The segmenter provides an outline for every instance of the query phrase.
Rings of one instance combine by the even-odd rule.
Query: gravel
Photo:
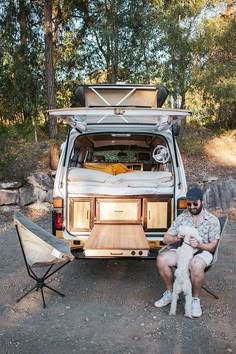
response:
[[[236,353],[236,307],[235,296],[236,280],[235,276],[236,240],[236,221],[230,219],[226,227],[218,261],[214,269],[206,275],[207,284],[217,291],[220,298],[216,300],[204,291],[202,291],[202,300],[203,316],[198,319],[189,319],[184,317],[184,300],[181,296],[175,317],[168,315],[169,308],[156,309],[152,303],[163,294],[164,288],[156,269],[154,260],[75,260],[54,276],[49,284],[67,295],[62,297],[45,289],[47,308],[43,309],[39,292],[33,292],[17,304],[16,299],[33,284],[27,274],[11,214],[0,217],[0,266],[1,270],[0,317],[0,353],[43,354],[85,353],[134,354],[145,353],[149,354],[168,353],[194,354],[205,353]],[[50,214],[41,214],[29,215],[37,224],[50,231],[51,225]]]

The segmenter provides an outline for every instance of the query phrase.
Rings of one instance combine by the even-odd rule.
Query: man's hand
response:
[[[179,233],[178,232],[177,239],[175,240],[180,241],[184,239],[184,235],[182,235]]]
[[[192,248],[199,248],[199,243],[196,238],[195,238],[191,236],[190,239],[190,241],[189,242]]]

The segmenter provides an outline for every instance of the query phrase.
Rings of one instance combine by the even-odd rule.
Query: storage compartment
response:
[[[94,206],[95,204],[94,199],[84,198],[70,198],[69,200],[68,219],[69,231],[72,232],[87,231],[91,231],[92,227],[93,227],[94,211]]]
[[[154,196],[156,197],[143,196],[131,198],[119,197],[101,197],[97,198],[93,197],[73,197],[69,198],[68,221],[69,228],[68,231],[73,234],[85,231],[86,232],[90,232],[93,228],[95,224],[125,224],[127,225],[142,224],[144,231],[159,232],[165,232],[170,227],[172,220],[172,195],[167,196]]]
[[[141,223],[141,199],[117,199],[111,198],[113,199],[96,199],[96,222],[101,223],[129,223],[127,224],[136,223]]]
[[[143,201],[144,228],[145,231],[161,231],[165,232],[170,227],[171,223],[171,210],[172,200],[171,195],[168,199],[167,197],[161,198],[144,198]]]

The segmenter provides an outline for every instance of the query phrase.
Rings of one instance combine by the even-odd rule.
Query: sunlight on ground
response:
[[[236,166],[236,137],[235,133],[229,136],[222,135],[221,137],[215,137],[208,142],[204,147],[205,151],[209,158],[214,159],[214,162],[220,165],[230,166],[232,167]]]

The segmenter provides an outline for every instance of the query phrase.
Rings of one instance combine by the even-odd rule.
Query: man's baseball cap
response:
[[[186,199],[196,200],[194,201],[196,201],[200,199],[201,201],[203,198],[203,192],[200,188],[196,187],[190,189],[189,190],[186,195]]]

